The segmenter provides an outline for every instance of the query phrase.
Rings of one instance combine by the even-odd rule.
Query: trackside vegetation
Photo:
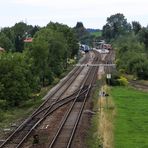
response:
[[[148,146],[148,115],[147,117],[148,109],[148,93],[136,90],[133,88],[126,86],[128,87],[119,86],[121,87],[112,87],[111,90],[112,97],[114,101],[116,108],[116,114],[114,124],[114,142],[115,148],[147,148]]]
[[[99,86],[100,81],[97,81],[96,87],[94,91],[93,89],[93,95],[91,96],[93,101],[93,112],[94,110],[96,114],[92,117],[91,121],[91,125],[89,130],[88,128],[88,133],[86,139],[86,146],[89,148],[102,148],[102,143],[98,129],[99,129],[98,124],[99,126],[99,117],[98,119],[99,113],[99,109],[98,102],[99,94],[98,90],[100,89],[100,84]]]
[[[110,91],[115,105],[115,117],[113,121],[114,127],[114,148],[144,148],[148,147],[148,119],[147,115],[148,111],[148,93],[136,90],[128,86],[128,82],[125,76],[132,75],[134,80],[138,79],[141,80],[143,79],[148,81],[148,27],[142,27],[140,23],[136,21],[131,22],[133,23],[128,23],[124,15],[120,13],[116,14],[111,16],[107,18],[107,23],[103,27],[102,35],[106,40],[106,41],[112,43],[113,47],[116,52],[116,59],[115,63],[116,63],[117,72],[112,74],[112,78],[110,83],[112,86]]]
[[[50,22],[46,27],[40,28],[35,26],[35,27],[26,24],[21,22],[10,28],[2,28],[0,32],[0,46],[6,50],[0,53],[0,108],[4,110],[15,107],[23,105],[27,101],[32,98],[33,95],[40,92],[41,88],[50,85],[66,71],[68,66],[68,61],[76,56],[79,48],[77,43],[78,43],[73,31],[72,28],[62,24]],[[33,42],[24,42],[24,38],[25,39],[31,38],[29,37],[33,38]],[[8,44],[5,43],[8,42]]]
[[[5,134],[3,130],[5,128],[9,128],[12,123],[18,124],[34,110],[42,102],[41,98],[48,92],[50,88],[62,78],[70,69],[69,69],[75,61],[79,47],[78,46],[78,42],[74,34],[73,29],[63,24],[55,23],[50,22],[46,27],[41,28],[37,26],[31,26],[21,22],[16,24],[10,28],[2,28],[0,31],[0,46],[6,50],[0,53],[0,131],[1,135]],[[24,40],[29,38],[33,38],[33,42],[24,42]],[[68,62],[73,60],[73,63]]]
[[[127,20],[123,14],[119,13],[116,14],[111,16],[107,18],[107,22],[103,27],[102,36],[109,42],[113,45],[113,47],[116,51],[116,62],[118,71],[122,72],[123,73],[130,74],[134,75],[134,79],[143,79],[147,80],[148,78],[148,31],[148,27],[142,27],[140,23],[134,20],[131,24],[127,22]]]

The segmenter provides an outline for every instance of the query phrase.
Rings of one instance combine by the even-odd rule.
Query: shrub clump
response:
[[[118,72],[116,72],[111,75],[111,79],[106,79],[106,83],[109,85],[116,86],[127,86],[128,84],[128,80]]]
[[[121,86],[127,86],[128,85],[128,81],[125,77],[121,76],[120,76],[119,80],[118,78],[117,80]]]

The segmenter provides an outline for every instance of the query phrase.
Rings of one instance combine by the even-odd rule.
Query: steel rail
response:
[[[49,111],[51,110],[51,107],[49,107],[45,114],[43,115],[43,118],[41,118],[40,120],[37,121],[37,123],[35,124],[24,138],[22,139],[22,141],[19,143],[16,148],[20,148],[24,142],[31,133],[42,121],[45,120],[45,118],[51,113]],[[80,90],[78,91],[78,94],[76,96],[78,98],[80,96],[81,93],[80,93],[83,89],[84,84],[83,85],[81,85]],[[70,102],[69,100],[67,103]],[[52,113],[53,111],[51,111]],[[86,78],[83,78],[86,79]],[[83,69],[83,68],[82,68]],[[83,82],[84,83],[84,82]],[[80,90],[81,90],[81,91]],[[61,105],[62,106],[62,105]]]
[[[89,86],[86,95],[85,93],[85,97],[82,105],[79,113],[77,117],[76,121],[72,130],[71,136],[70,137],[66,148],[70,148],[71,144],[73,139],[78,125],[83,112],[87,99],[91,89],[93,82],[94,78],[95,80],[95,75],[98,69],[96,66],[95,68],[91,82]]]
[[[44,120],[45,120],[45,118],[61,107],[64,105],[65,105],[75,99],[75,97],[74,97],[69,100],[65,100],[67,101],[63,102],[58,106],[51,110],[40,119],[30,130],[27,134],[22,140],[16,147],[16,148],[20,148],[24,142],[31,133],[32,132],[33,132],[36,127]],[[80,95],[84,94],[87,90],[87,89],[80,94]]]
[[[31,122],[34,116],[35,117],[36,117],[35,114],[39,115],[36,113],[39,112],[42,107],[48,102],[48,98],[46,101],[45,99],[45,103],[44,101],[35,112],[27,119],[11,134],[0,146],[0,148],[1,148],[9,142],[14,136],[14,135],[22,129],[25,128],[23,127],[29,123],[27,122]],[[78,75],[77,73],[76,77],[74,77],[75,79],[72,79],[65,89],[63,93],[61,93],[59,97],[56,99],[58,100],[66,90],[72,83],[74,81],[79,74],[78,72]],[[51,98],[61,87],[60,85],[55,92],[54,94],[53,92],[50,96]],[[68,82],[69,78],[68,80],[65,80],[62,84],[63,87],[65,83]],[[48,110],[50,110],[51,109],[53,105],[52,104]],[[81,72],[82,68],[80,68],[80,69],[79,73],[80,72]],[[79,68],[75,71],[76,73],[77,71],[78,69],[79,71]],[[72,76],[74,74],[73,72]]]
[[[63,127],[67,120],[72,110],[73,109],[76,102],[78,98],[78,96],[76,96],[76,97],[70,108],[65,115],[63,120],[62,121],[58,130],[56,133],[56,134],[52,140],[49,146],[48,147],[48,148],[52,148],[54,145],[54,144],[56,141],[58,137],[61,132]],[[84,81],[83,80],[82,89],[85,85],[85,84],[89,77],[91,72],[91,69],[94,69],[92,68],[90,68],[89,72],[88,72],[86,77]],[[86,93],[87,95],[87,97],[90,90],[91,86],[90,84],[89,87],[90,88],[88,88]],[[80,91],[81,93],[81,90]]]
[[[70,107],[70,108],[65,115],[61,123],[60,124],[58,131],[57,130],[56,134],[53,139],[48,148],[52,148],[58,137],[65,123],[71,112],[78,97],[78,95],[77,95],[74,100],[71,106]],[[84,81],[85,82],[87,80],[88,74],[86,78]],[[84,84],[85,83],[83,83],[82,88]],[[79,94],[81,90],[82,89],[80,89]],[[89,72],[90,74],[90,69]]]
[[[0,146],[0,148],[1,148],[6,145],[8,141],[10,141],[13,136],[20,130],[21,130],[22,127],[29,122],[32,118],[33,116],[34,118],[35,113],[36,115],[37,113],[48,100],[48,99],[42,103],[39,107],[31,116],[31,117],[30,117],[26,120],[12,133]],[[49,98],[53,96],[65,83],[69,80],[69,77],[70,79],[72,75],[73,76],[75,72],[76,72],[80,69],[84,69],[80,67],[81,68],[75,68],[74,72],[71,72],[67,78],[68,79],[66,79],[62,82],[62,86],[61,84],[57,89],[52,92],[54,93],[51,93],[51,95],[47,97]],[[74,80],[76,79],[76,77],[80,74],[78,73]],[[66,87],[65,91],[68,87],[69,87],[70,86]],[[81,70],[80,71],[81,73]],[[60,96],[61,98],[61,95]]]
[[[17,131],[18,131],[26,124],[31,120],[35,113],[36,114],[40,109],[41,108],[47,103],[49,98],[53,96],[54,96],[55,93],[69,80],[69,78],[72,78],[70,77],[80,68],[75,68],[75,69],[70,75],[70,76],[66,77],[68,78],[63,81],[62,80],[62,84],[61,85],[57,87],[58,88],[54,90],[50,95],[49,97],[48,95],[48,99],[45,100],[32,114],[32,115],[23,122],[22,122],[18,128],[3,142],[0,146],[0,148],[2,148],[14,135],[14,133],[15,135]]]

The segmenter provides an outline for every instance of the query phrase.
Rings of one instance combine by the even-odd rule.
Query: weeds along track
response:
[[[71,95],[65,98],[62,98],[63,95],[76,79],[82,71],[84,67],[78,66],[80,67],[75,67],[61,83],[51,94],[49,94],[48,98],[33,112],[31,116],[22,123],[0,146],[0,148],[6,148],[4,147],[11,148],[17,148],[21,147],[24,142],[36,127],[49,115],[56,110],[61,106],[73,100],[78,94],[81,95],[87,91],[84,89],[80,93],[78,90],[76,91]],[[89,54],[87,54],[82,64],[84,64],[88,62],[90,57]]]
[[[50,148],[59,148],[57,147],[64,148],[69,148],[71,145],[80,120],[86,103],[87,99],[89,96],[91,89],[97,78],[98,66],[91,66],[89,70],[79,90],[77,95],[75,95],[75,96],[64,116],[58,128],[57,127],[57,131],[50,142],[49,143],[47,147]],[[93,64],[99,64],[100,61],[99,54],[96,53],[98,57],[95,58],[93,62]]]

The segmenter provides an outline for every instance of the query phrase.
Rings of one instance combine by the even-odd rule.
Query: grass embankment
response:
[[[8,128],[11,130],[13,130],[13,127],[10,126],[15,124],[17,125],[34,111],[43,101],[42,99],[45,94],[50,90],[53,85],[50,85],[50,86],[42,88],[40,92],[41,93],[36,94],[33,98],[27,101],[22,105],[18,107],[9,108],[6,110],[2,110],[1,108],[0,113],[0,135],[1,135],[0,137],[4,135],[3,134],[7,133],[6,131],[5,133],[3,129]]]
[[[100,97],[99,94],[100,89],[102,91],[108,92],[109,91],[107,87],[105,86],[104,86],[101,88],[97,85],[95,92],[93,94],[92,99],[93,97],[93,102],[94,106],[93,109],[95,113],[96,114],[92,117],[91,124],[89,131],[88,136],[86,140],[88,148],[113,148],[113,141],[114,143],[113,134],[113,129],[114,109],[114,105],[112,100],[110,96],[106,97]]]
[[[115,148],[148,148],[148,93],[142,92],[129,87],[113,87],[111,90],[112,96],[116,106],[116,116],[114,124],[115,128],[114,135],[114,142]]]
[[[98,129],[99,117],[98,119],[99,113],[98,103],[99,93],[99,81],[98,81],[96,86],[97,86],[94,91],[92,96],[91,97],[93,101],[93,111],[95,112],[95,116],[94,114],[91,120],[91,123],[90,128],[88,132],[88,134],[86,140],[86,144],[88,148],[98,148],[98,146],[101,146],[101,143],[98,131]]]
[[[103,92],[103,91],[107,94],[109,94],[109,96],[100,96],[99,101],[99,124],[98,128],[102,144],[102,147],[105,148],[114,148],[114,125],[113,125],[115,114],[115,106],[113,101],[109,93],[110,91],[110,89],[106,86],[108,85],[103,85],[105,86],[102,86],[101,92]]]

